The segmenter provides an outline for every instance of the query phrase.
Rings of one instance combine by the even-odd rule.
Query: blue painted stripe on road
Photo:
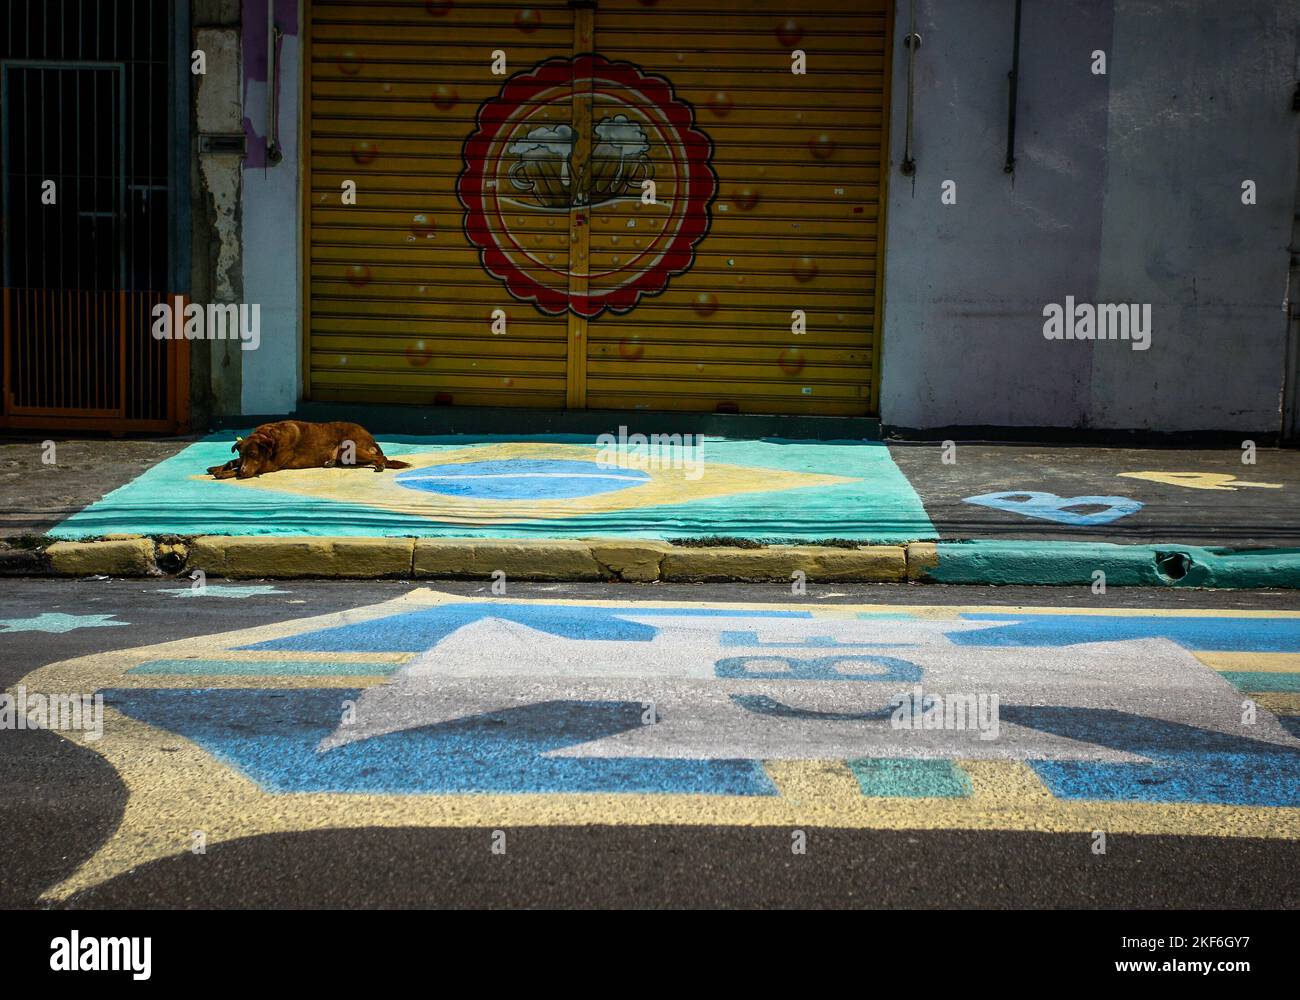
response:
[[[547,701],[377,736],[323,751],[316,748],[338,728],[344,701],[355,701],[362,691],[336,688],[268,691],[255,689],[115,689],[104,692],[106,704],[140,721],[184,736],[240,771],[264,789],[272,792],[431,793],[648,793],[768,796],[778,794],[760,761],[639,758],[574,758],[545,756],[548,752],[641,728],[644,709],[639,702]]]
[[[1215,651],[1300,652],[1300,619],[1280,618],[1185,617],[1179,616],[1019,615],[999,613],[962,613],[963,620],[1009,623],[1001,627],[961,633],[950,633],[949,637],[955,644],[965,646],[1061,646],[1085,643],[1155,638],[1167,638],[1193,650]]]
[[[736,610],[617,607],[537,604],[501,604],[487,602],[442,605],[378,619],[315,631],[240,647],[247,650],[287,650],[325,652],[421,652],[464,626],[488,618],[508,620],[558,637],[576,640],[652,641],[660,630],[651,625],[630,621],[628,617],[734,616]],[[810,611],[743,611],[745,617],[811,618]]]
[[[1150,763],[1112,763],[1092,761],[1029,761],[1030,765],[1054,796],[1071,799],[1114,801],[1175,802],[1261,806],[1300,806],[1300,749],[1112,710],[1054,706],[1003,706],[1000,720],[1085,743],[1108,747],[1149,758]]]

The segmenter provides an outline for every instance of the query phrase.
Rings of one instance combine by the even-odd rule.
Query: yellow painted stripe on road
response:
[[[1271,712],[1275,715],[1283,715],[1287,716],[1300,715],[1300,693],[1294,692],[1248,692],[1245,696],[1250,698],[1259,706]]]
[[[367,664],[372,663],[388,663],[403,664],[419,654],[412,652],[319,652],[292,650],[259,650],[219,649],[209,654],[178,656],[169,659],[200,661],[214,659],[247,662],[274,662],[278,661],[311,662],[326,661],[331,662]]]
[[[764,768],[783,798],[796,806],[804,802],[837,803],[842,807],[851,806],[862,798],[859,781],[842,760],[770,760],[764,762]]]
[[[1124,608],[1034,607],[999,605],[964,605],[948,607],[900,605],[855,605],[857,610],[875,613],[886,612],[907,612],[923,616],[927,613],[941,613],[951,611],[966,614],[1001,614],[1065,616],[1136,617],[1202,618],[1209,617],[1252,619],[1300,619],[1300,611],[1270,610]],[[779,606],[789,608],[789,603]]]
[[[302,793],[269,794],[232,768],[221,766],[199,746],[175,734],[165,734],[106,707],[103,738],[90,745],[79,731],[62,735],[105,756],[117,770],[129,792],[121,823],[95,854],[70,877],[47,892],[47,899],[60,900],[147,863],[189,851],[191,831],[203,830],[209,845],[264,834],[347,828],[391,828],[407,826],[471,828],[589,825],[721,825],[903,830],[999,830],[1089,834],[1093,832],[1300,839],[1300,808],[1140,803],[1084,802],[1052,798],[1026,765],[1018,762],[964,761],[959,765],[971,777],[973,794],[965,798],[877,798],[858,795],[855,780],[841,761],[773,761],[766,765],[781,794],[767,797],[655,794],[505,794],[410,795]],[[157,767],[155,749],[161,736],[169,746],[168,767]],[[198,771],[205,777],[201,784],[192,781]]]
[[[168,689],[200,687],[206,689],[271,689],[331,688],[354,689],[381,685],[391,680],[391,674],[341,675],[333,674],[298,674],[294,675],[245,673],[233,674],[153,673],[130,676],[131,689]]]
[[[150,673],[129,673],[129,685],[134,688],[173,688],[201,683],[204,688],[241,689],[252,687],[272,689],[321,688],[366,688],[384,683],[391,679],[391,672],[377,674],[373,672],[355,675],[299,673],[295,674],[259,673],[224,674],[182,673]],[[153,658],[160,659],[202,661],[216,659],[251,663],[268,662],[336,662],[362,665],[371,664],[391,664],[404,665],[419,654],[411,652],[318,652],[288,650],[239,650],[215,649],[203,655],[189,655]]]
[[[979,614],[1061,616],[1138,617],[1273,619],[1300,619],[1300,611],[1278,610],[1115,608],[1055,607],[1002,605],[967,605],[853,604],[815,605],[806,597],[807,605],[796,599],[774,602],[744,602],[720,601],[709,606],[733,608],[740,610],[782,610],[809,611],[814,617],[841,618],[859,613],[878,614],[910,614],[923,619],[951,620],[965,614]],[[577,605],[628,608],[679,608],[694,602],[679,600],[634,601],[610,599],[599,600],[559,598],[542,600],[528,600],[529,604]],[[407,596],[411,600],[429,600],[431,604],[452,601],[459,603],[500,603],[500,598],[465,595],[447,595],[423,588]]]
[[[1194,652],[1194,656],[1202,663],[1219,672],[1234,671],[1281,673],[1300,673],[1300,653],[1252,652],[1203,652]]]
[[[1031,767],[1021,761],[968,760],[958,762],[958,766],[967,774],[971,781],[974,798],[989,807],[1015,808],[1040,807],[1055,800],[1051,793]]]

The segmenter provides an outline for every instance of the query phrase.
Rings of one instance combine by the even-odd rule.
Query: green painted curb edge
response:
[[[914,578],[934,583],[1002,585],[1090,585],[1098,581],[1097,571],[1104,573],[1106,586],[1230,588],[1300,588],[1300,549],[1237,550],[1184,545],[1132,545],[1108,543],[1013,540],[974,540],[937,543],[937,563],[923,568]]]

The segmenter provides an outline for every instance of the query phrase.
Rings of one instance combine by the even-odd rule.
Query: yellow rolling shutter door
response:
[[[573,15],[562,2],[535,4],[416,2],[366,3],[313,0],[309,7],[310,147],[308,341],[309,396],[318,400],[563,407],[566,388],[566,324],[563,316],[547,316],[515,298],[481,266],[479,253],[466,239],[457,188],[463,147],[481,104],[498,93],[503,78],[490,72],[491,52],[506,49],[509,72],[572,51]],[[568,266],[565,240],[556,237],[548,248],[560,267]],[[506,314],[505,332],[493,334],[491,314],[499,308]],[[356,205],[342,203],[343,184],[356,182]]]
[[[648,9],[637,0],[602,0],[595,15],[598,52],[612,60],[625,60],[670,80],[678,96],[693,105],[698,126],[712,139],[712,167],[719,181],[708,233],[698,246],[692,269],[672,281],[666,292],[622,316],[603,317],[590,326],[587,406],[848,415],[874,412],[877,253],[881,201],[887,29],[886,0],[815,0],[807,4],[753,0],[702,0],[697,4],[658,3]],[[592,228],[593,262],[616,253],[617,218],[605,227],[597,215]],[[791,74],[792,52],[806,53],[807,75]],[[796,309],[805,316],[806,334],[792,332]]]
[[[308,304],[310,394],[317,399],[854,415],[875,412],[878,282],[888,38],[887,0],[824,0],[807,9],[771,0],[601,0],[595,9],[494,3],[351,4],[314,0],[310,8],[310,284]],[[505,52],[510,74],[493,77],[486,67],[494,49]],[[340,185],[357,181],[357,206],[340,204]],[[504,310],[508,328],[493,334],[488,316]],[[790,73],[795,50],[806,55],[807,74]]]

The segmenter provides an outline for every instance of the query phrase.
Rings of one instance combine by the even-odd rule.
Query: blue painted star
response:
[[[129,625],[129,622],[108,620],[116,617],[112,614],[92,615],[72,615],[47,612],[32,618],[0,620],[0,624],[5,632],[36,631],[51,633],[63,633],[82,628],[117,626]]]
[[[173,589],[163,589],[158,592],[171,594],[177,597],[188,598],[206,596],[212,596],[239,599],[258,596],[289,593],[270,585],[251,585],[239,586],[215,584],[209,584],[202,588],[188,587]]]

